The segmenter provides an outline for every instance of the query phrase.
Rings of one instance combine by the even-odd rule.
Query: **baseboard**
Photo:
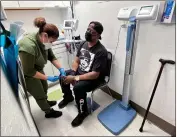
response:
[[[157,116],[150,112],[149,111],[147,118],[150,121],[155,125],[159,127],[161,129],[169,134],[174,137],[176,136],[176,127],[169,123]],[[146,110],[134,102],[132,101],[130,101],[130,104],[137,112],[138,113],[144,117],[145,112]],[[111,89],[110,89],[112,96],[116,99],[121,100],[122,96],[118,93],[114,91]],[[109,94],[109,92],[107,88],[102,88],[102,89],[105,93]]]

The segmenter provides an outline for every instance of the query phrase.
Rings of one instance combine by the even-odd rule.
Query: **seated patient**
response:
[[[87,100],[86,101],[87,93],[91,91],[95,88],[102,82],[103,82],[105,77],[104,72],[106,68],[107,60],[107,51],[104,46],[100,43],[99,39],[101,39],[101,35],[103,31],[103,27],[101,23],[97,22],[91,22],[89,25],[85,34],[85,37],[86,41],[81,44],[79,49],[78,50],[77,54],[72,66],[72,70],[67,70],[66,73],[67,76],[62,80],[60,82],[62,88],[62,92],[64,93],[63,99],[59,104],[59,108],[64,108],[68,103],[73,101],[74,99],[72,92],[70,89],[70,84],[74,85],[73,89],[78,110],[78,114],[75,119],[71,123],[73,127],[79,126],[88,115]]]

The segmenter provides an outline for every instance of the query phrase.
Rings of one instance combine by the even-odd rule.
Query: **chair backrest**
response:
[[[107,65],[106,69],[107,67],[105,74],[105,79],[107,83],[109,82],[110,78],[111,71],[112,61],[112,53],[108,51],[107,58]]]

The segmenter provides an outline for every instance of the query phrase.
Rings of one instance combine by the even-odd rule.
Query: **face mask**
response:
[[[92,34],[90,32],[86,31],[85,36],[86,41],[91,42],[92,40]]]
[[[47,50],[51,48],[52,47],[52,43],[43,43],[45,46],[45,50]]]
[[[43,43],[45,47],[45,50],[47,50],[51,48],[52,47],[52,43],[48,42],[44,43]],[[44,41],[44,40],[43,39],[43,41]],[[48,41],[49,41],[49,40],[48,39]]]

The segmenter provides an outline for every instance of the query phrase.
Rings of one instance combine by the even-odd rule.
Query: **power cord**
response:
[[[119,44],[120,33],[122,28],[123,28],[123,25],[121,25],[118,31],[118,36],[117,43],[114,54],[113,55],[113,61],[117,62],[116,61],[116,57],[115,59],[116,54]]]

